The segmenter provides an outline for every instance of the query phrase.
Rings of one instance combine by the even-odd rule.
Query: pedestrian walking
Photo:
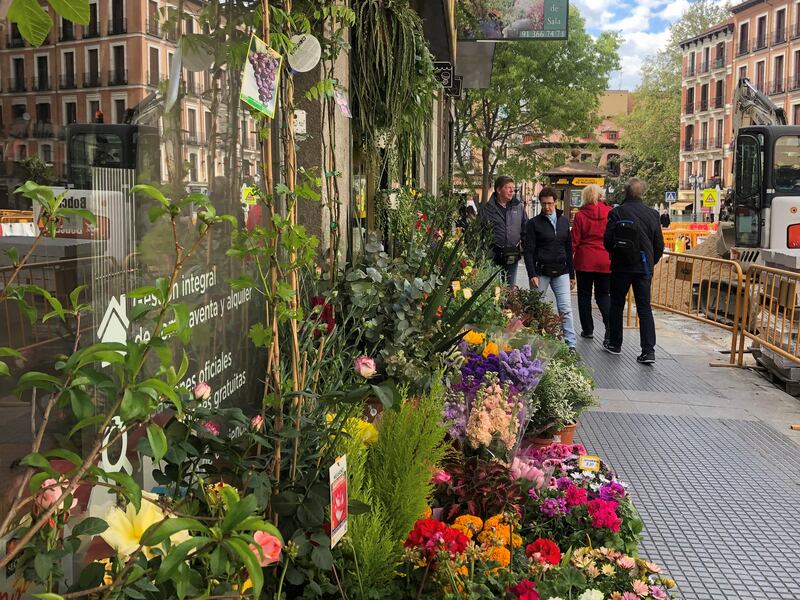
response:
[[[633,177],[625,184],[625,200],[610,212],[603,242],[611,257],[611,299],[609,320],[610,337],[604,348],[611,354],[620,354],[623,341],[623,312],[628,292],[632,286],[640,327],[641,354],[636,361],[642,364],[653,364],[655,360],[656,331],[651,305],[651,286],[653,270],[663,254],[664,242],[657,211],[645,205],[641,199],[646,189],[645,181]]]
[[[540,213],[528,221],[525,239],[525,264],[531,286],[539,291],[546,292],[549,286],[555,295],[557,310],[561,318],[564,340],[571,349],[575,348],[577,340],[573,325],[573,321],[570,292],[575,286],[571,237],[568,219],[556,207],[556,191],[550,187],[545,187],[539,192]]]
[[[671,223],[671,218],[670,220],[668,209],[664,209],[661,214],[659,219],[661,227],[666,229],[670,227]]]
[[[594,322],[592,312],[592,296],[593,290],[596,303],[601,314],[604,326],[604,341],[608,341],[610,331],[608,321],[610,302],[610,257],[603,240],[609,213],[613,210],[603,201],[604,190],[599,185],[591,184],[582,189],[582,205],[574,217],[571,234],[577,285],[578,311],[581,328],[580,336],[591,340],[594,336]]]
[[[527,218],[520,201],[514,197],[515,187],[513,178],[506,176],[500,176],[495,181],[494,192],[486,203],[481,206],[478,216],[482,223],[491,228],[492,232],[492,241],[493,259],[496,265],[503,267],[504,280],[510,287],[515,285],[517,266],[522,256],[523,244],[527,222]]]

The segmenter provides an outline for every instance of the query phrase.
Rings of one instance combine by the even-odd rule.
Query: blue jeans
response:
[[[570,348],[575,348],[577,341],[576,335],[574,330],[571,303],[570,280],[568,273],[557,277],[539,276],[539,285],[537,290],[546,294],[549,285],[552,289],[556,299],[556,305],[558,312],[561,317],[564,340]]]
[[[516,275],[519,261],[511,265],[503,265],[504,270],[503,274],[504,282],[510,287],[514,287],[516,284]]]

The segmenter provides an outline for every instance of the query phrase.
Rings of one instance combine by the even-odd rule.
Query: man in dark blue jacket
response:
[[[658,212],[644,204],[641,199],[646,189],[645,181],[632,177],[625,185],[625,201],[610,212],[604,238],[604,244],[611,257],[611,302],[609,318],[610,334],[608,342],[604,342],[605,350],[612,354],[620,354],[623,340],[623,314],[628,291],[632,286],[640,327],[641,354],[636,360],[641,364],[653,364],[655,360],[656,331],[651,305],[651,285],[654,268],[661,258],[664,250],[664,242]]]
[[[565,343],[572,349],[576,347],[577,338],[574,330],[571,303],[571,291],[575,286],[575,278],[569,221],[556,208],[556,191],[550,187],[544,187],[539,194],[541,212],[535,217],[528,220],[525,241],[525,263],[532,288],[545,292],[551,287],[555,296],[557,309],[561,317]]]
[[[493,242],[492,246],[494,263],[504,268],[505,279],[510,286],[514,286],[518,262],[521,258],[527,221],[527,217],[521,202],[514,197],[515,186],[513,178],[506,176],[500,176],[495,181],[494,192],[486,203],[481,206],[478,217],[486,226],[491,228]]]

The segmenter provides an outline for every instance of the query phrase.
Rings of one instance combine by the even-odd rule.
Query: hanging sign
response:
[[[460,98],[462,94],[463,82],[463,76],[455,75],[453,78],[453,84],[448,88],[446,88],[446,91],[449,96],[456,98]]]
[[[437,81],[447,90],[452,86],[454,75],[454,68],[451,62],[445,61],[435,61],[433,63],[434,75]]]
[[[495,0],[464,0],[460,7],[458,39],[465,41],[506,41],[529,40],[567,40],[568,34],[569,0],[508,0],[500,3]]]
[[[318,64],[321,56],[321,45],[317,38],[309,34],[299,34],[294,36],[290,39],[294,45],[294,49],[289,55],[287,59],[289,65],[293,71],[301,73],[310,71]]]
[[[271,49],[259,38],[254,35],[251,39],[242,79],[240,98],[249,106],[273,119],[275,113],[282,57],[278,53]]]
[[[331,548],[333,548],[342,538],[346,533],[348,528],[348,502],[347,479],[347,464],[345,455],[338,459],[329,469],[330,491],[331,504],[330,513],[331,539]]]

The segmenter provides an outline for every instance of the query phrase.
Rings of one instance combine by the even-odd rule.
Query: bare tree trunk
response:
[[[482,177],[481,184],[482,182],[481,199],[482,203],[486,203],[488,201],[490,193],[491,182],[490,149],[485,147],[481,149],[482,161]]]

